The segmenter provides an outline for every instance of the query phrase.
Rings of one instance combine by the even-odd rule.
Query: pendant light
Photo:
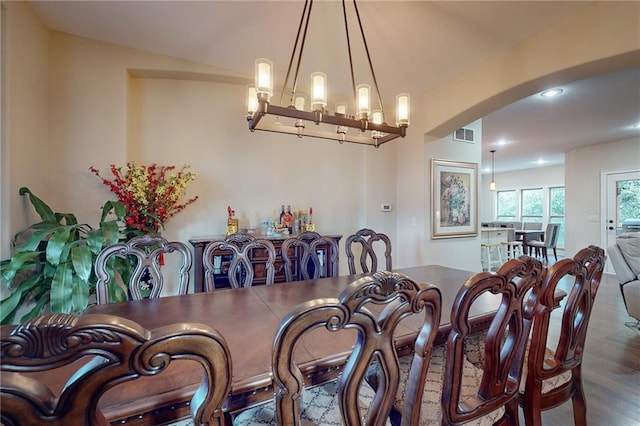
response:
[[[395,125],[386,123],[382,99],[373,67],[356,0],[352,0],[353,9],[358,25],[375,93],[369,84],[356,84],[351,47],[351,33],[348,25],[346,0],[341,1],[353,95],[353,109],[350,113],[345,104],[337,104],[333,113],[327,109],[327,75],[321,72],[315,72],[311,74],[309,109],[305,110],[303,101],[298,102],[296,98],[300,93],[297,87],[298,74],[303,54],[313,4],[313,0],[306,0],[304,6],[282,91],[280,105],[273,103],[273,62],[264,58],[256,60],[255,70],[256,76],[255,85],[249,86],[247,119],[250,131],[261,130],[303,136],[369,145],[376,147],[397,138],[404,138],[409,124],[410,98],[407,93],[397,94]],[[291,103],[282,105],[284,93],[289,90],[292,96]],[[276,118],[275,124],[261,119],[268,114]],[[289,89],[288,82],[293,69],[293,83]],[[371,111],[372,102],[377,99],[376,111]],[[291,124],[288,123],[280,118],[292,118]],[[314,126],[306,126],[305,123],[314,123]],[[332,69],[332,64],[327,64],[327,68]]]

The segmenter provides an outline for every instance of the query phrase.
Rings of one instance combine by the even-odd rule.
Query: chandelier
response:
[[[363,44],[377,99],[377,108],[371,111],[371,86],[367,84],[356,84],[353,63],[346,4],[342,0],[342,6],[353,97],[352,111],[345,103],[336,103],[333,113],[327,107],[327,75],[321,72],[312,72],[309,98],[310,104],[307,110],[307,96],[297,88],[299,71],[314,0],[305,0],[296,38],[290,59],[280,99],[280,106],[270,102],[273,92],[273,63],[269,59],[261,58],[255,61],[255,85],[249,86],[248,95],[247,121],[250,131],[259,130],[304,136],[369,145],[377,147],[399,137],[405,137],[409,121],[409,95],[405,93],[396,96],[396,126],[386,124],[382,98],[378,86],[356,1],[353,0],[353,7],[359,26]],[[284,107],[282,101],[286,90],[290,90],[289,104]],[[269,122],[261,119],[266,115],[276,116],[276,122]],[[295,60],[296,64],[291,87],[287,86]]]

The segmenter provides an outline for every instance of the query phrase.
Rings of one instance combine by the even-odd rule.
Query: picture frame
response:
[[[432,239],[467,237],[478,236],[478,223],[477,216],[478,202],[477,198],[478,188],[478,163],[461,162],[445,160],[431,159],[431,197],[432,219]]]

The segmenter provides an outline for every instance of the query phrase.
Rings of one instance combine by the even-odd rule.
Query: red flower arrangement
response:
[[[155,163],[149,166],[138,166],[132,163],[127,163],[126,168],[111,165],[110,169],[113,179],[109,180],[100,175],[99,170],[92,166],[90,171],[102,179],[102,183],[108,187],[125,207],[127,212],[125,220],[130,228],[147,233],[157,233],[170,218],[198,199],[198,195],[181,204],[180,201],[186,193],[186,185],[195,179],[196,175],[188,170],[189,166],[184,166],[175,173],[171,174],[177,168],[173,166],[159,166]]]

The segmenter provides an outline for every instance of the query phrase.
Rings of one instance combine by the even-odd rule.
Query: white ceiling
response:
[[[252,77],[255,58],[268,57],[274,61],[275,81],[282,85],[303,7],[303,1],[95,1],[33,1],[29,2],[48,28],[93,39],[212,65],[235,75]],[[465,71],[588,6],[590,1],[453,1],[359,0],[358,5],[376,74],[385,103],[393,102],[397,93],[406,92],[416,95]],[[552,100],[533,95],[486,116],[483,121],[483,164],[490,164],[489,149],[496,149],[495,160],[496,172],[536,167],[535,161],[543,159],[546,165],[563,164],[565,152],[578,146],[638,136],[640,130],[630,128],[632,124],[640,122],[640,67],[612,74],[563,85],[564,94]],[[310,70],[321,70],[328,74],[330,89],[335,93],[351,93],[340,1],[325,0],[315,2],[300,73],[300,85],[306,85]],[[351,38],[357,80],[367,70],[356,25],[352,23]],[[494,145],[503,138],[511,143],[503,146]],[[322,68],[328,63],[332,64],[331,70]]]

